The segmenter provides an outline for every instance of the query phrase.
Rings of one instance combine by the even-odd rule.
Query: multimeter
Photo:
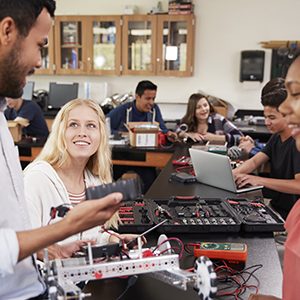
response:
[[[243,243],[234,243],[226,242],[222,243],[210,242],[199,242],[201,243],[195,245],[194,248],[194,255],[195,257],[206,256],[210,258],[211,259],[226,260],[233,261],[246,262],[247,258],[247,245]]]

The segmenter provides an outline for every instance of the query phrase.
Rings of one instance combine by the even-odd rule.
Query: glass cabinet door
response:
[[[84,26],[84,21],[75,17],[68,16],[70,17],[57,17],[56,22],[59,22],[56,26],[56,37],[57,43],[56,50],[57,57],[56,66],[58,74],[80,74],[86,72],[85,53],[85,49],[83,46],[85,42],[83,34]]]
[[[155,51],[156,27],[156,16],[124,16],[123,21],[124,21],[123,28],[123,56],[122,54],[123,62],[123,74],[133,74],[137,75],[150,74],[150,75],[155,73]]]
[[[88,72],[94,74],[120,74],[120,42],[121,37],[120,28],[120,22],[121,18],[117,16],[105,16],[101,17],[89,17],[89,38],[88,45],[92,45],[87,48],[88,56],[87,60],[88,64]]]
[[[158,16],[158,31],[159,41],[158,45],[157,74],[162,75],[190,76],[193,72],[193,52],[194,30],[194,15],[180,16],[167,16]]]
[[[53,74],[54,72],[55,67],[54,64],[54,26],[52,26],[48,36],[48,44],[44,47],[41,50],[41,67],[38,69],[36,69],[35,74]]]

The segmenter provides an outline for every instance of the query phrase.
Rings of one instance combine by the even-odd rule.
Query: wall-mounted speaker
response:
[[[241,82],[246,81],[258,81],[262,82],[263,81],[264,71],[265,51],[261,50],[248,50],[246,51],[242,51],[241,53],[240,74],[240,80]]]

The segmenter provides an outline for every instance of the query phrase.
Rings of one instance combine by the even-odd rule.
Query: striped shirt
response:
[[[75,206],[86,199],[85,194],[85,189],[83,192],[76,194],[69,192],[68,193],[69,198],[71,203],[73,207]]]
[[[243,136],[242,132],[231,122],[221,115],[216,113],[214,113],[209,116],[208,121],[208,132],[220,135],[225,135],[226,140],[228,144],[227,146],[230,147],[234,145],[238,145],[239,143],[240,137]]]

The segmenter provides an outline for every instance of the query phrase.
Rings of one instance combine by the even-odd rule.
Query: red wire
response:
[[[238,300],[240,295],[242,294],[247,290],[245,289],[254,288],[257,295],[258,291],[258,286],[251,284],[247,285],[247,284],[241,282],[242,278],[244,280],[241,276],[241,272],[233,269],[228,266],[225,261],[222,262],[225,264],[215,267],[215,271],[217,274],[217,278],[220,280],[229,278],[239,286],[234,289],[234,290],[222,293],[223,292],[218,292],[217,296],[233,296],[235,300],[236,299]],[[227,276],[225,272],[229,272],[229,276]],[[221,274],[223,273],[225,273],[222,277]]]
[[[188,243],[184,245],[184,247],[185,251],[189,254],[193,254],[193,249],[190,247],[200,247],[200,243]]]
[[[254,288],[255,290],[255,294],[259,293],[258,292],[258,287],[254,285],[245,285],[245,287],[246,287],[250,289],[250,288]]]
[[[173,237],[169,238],[168,238],[156,246],[154,250],[152,251],[154,251],[160,247],[162,245],[167,242],[174,241],[176,241],[180,246],[179,260],[180,258],[181,260],[184,250],[184,245],[182,241],[179,238]]]
[[[160,253],[160,254],[164,254],[166,252],[170,250],[175,250],[173,251],[178,250],[179,250],[179,247],[170,247],[172,248],[168,248],[164,250],[161,252]]]
[[[194,267],[192,267],[187,269],[184,271],[193,272],[194,271]]]
[[[190,175],[192,171],[193,173],[193,166],[182,166],[175,168],[175,172],[180,172],[187,171]]]
[[[121,237],[119,235],[106,229],[104,226],[101,226],[100,232],[101,230],[103,231],[109,234],[109,235],[117,237],[122,243],[122,247],[124,250],[125,242],[122,238],[121,240]]]

